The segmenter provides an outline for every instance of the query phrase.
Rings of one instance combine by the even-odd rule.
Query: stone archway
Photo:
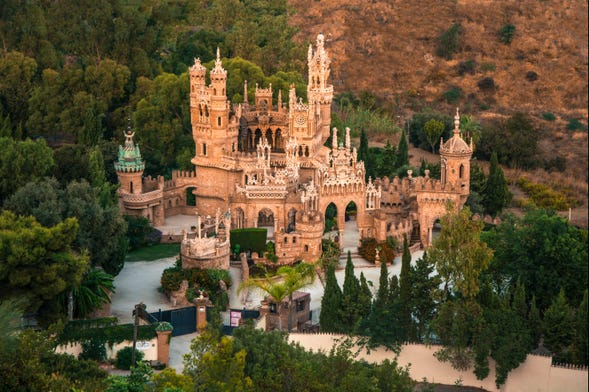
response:
[[[296,230],[296,210],[295,208],[291,208],[288,212],[287,217],[287,225],[286,232],[289,233]]]
[[[245,224],[245,215],[243,209],[239,207],[236,207],[231,213],[231,228],[234,229],[239,229],[244,228]]]
[[[258,216],[257,227],[274,227],[274,214],[272,210],[268,208],[264,208],[258,212]]]

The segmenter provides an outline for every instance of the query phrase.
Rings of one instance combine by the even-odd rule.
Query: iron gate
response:
[[[171,336],[179,336],[196,332],[196,307],[192,306],[188,307],[162,311],[161,309],[157,312],[149,313],[160,322],[165,321],[171,323],[174,329]]]

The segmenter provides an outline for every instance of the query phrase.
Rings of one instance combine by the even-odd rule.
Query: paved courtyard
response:
[[[135,304],[142,302],[146,305],[149,312],[174,308],[168,301],[165,295],[159,291],[161,277],[163,270],[174,265],[176,256],[153,261],[127,262],[121,272],[115,279],[116,292],[113,294],[111,308],[112,314],[117,317],[121,323],[132,323],[132,311]],[[341,288],[343,285],[347,250],[351,251],[353,255],[352,259],[355,266],[355,274],[359,277],[362,272],[366,279],[372,282],[371,289],[376,292],[381,268],[368,262],[357,255],[358,233],[355,221],[347,221],[343,238],[344,251],[340,260],[339,267],[336,271],[336,278]],[[230,307],[240,309],[244,308],[254,309],[259,306],[263,293],[253,291],[248,294],[245,303],[237,291],[241,278],[240,268],[231,267],[230,272],[233,283],[230,289]],[[182,358],[184,353],[189,352],[190,342],[198,334],[194,334],[180,336],[172,338],[170,348],[170,366],[180,372],[183,367]],[[158,229],[166,233],[172,233],[181,232],[183,228],[188,227],[195,221],[193,216],[178,216],[166,219],[166,225]],[[318,278],[315,283],[301,290],[311,293],[311,308],[314,320],[318,321],[319,310],[324,288]],[[401,260],[398,256],[394,263],[388,267],[389,276],[400,274]],[[419,251],[412,255],[413,262],[422,256],[423,252]]]

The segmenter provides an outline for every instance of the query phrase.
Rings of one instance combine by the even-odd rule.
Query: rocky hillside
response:
[[[338,91],[350,90],[354,91],[369,90],[386,99],[391,108],[403,111],[423,103],[442,105],[448,103],[443,94],[455,87],[462,91],[457,103],[471,113],[481,112],[481,116],[508,114],[517,109],[538,116],[549,111],[559,119],[579,118],[586,126],[587,112],[588,42],[588,4],[585,0],[555,1],[423,0],[419,1],[315,0],[289,0],[294,11],[290,21],[300,29],[299,39],[306,40],[320,32],[325,33],[328,48],[333,60],[333,82]],[[460,24],[462,31],[456,53],[450,61],[436,55],[439,36],[455,23]],[[502,27],[510,24],[516,27],[512,42],[508,44],[501,43],[499,32]],[[496,88],[483,90],[478,85],[480,80],[487,77],[493,79]]]

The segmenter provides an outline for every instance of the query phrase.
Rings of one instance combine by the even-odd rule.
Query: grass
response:
[[[143,247],[132,251],[128,253],[125,260],[126,262],[145,261],[152,261],[164,258],[175,256],[179,254],[180,248],[180,244],[177,243],[173,244],[159,244]]]

